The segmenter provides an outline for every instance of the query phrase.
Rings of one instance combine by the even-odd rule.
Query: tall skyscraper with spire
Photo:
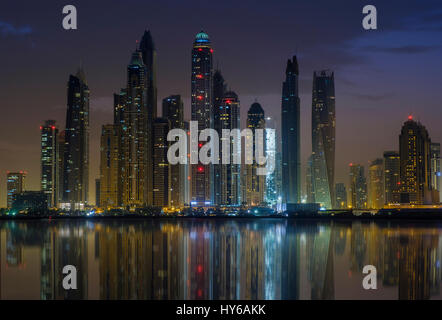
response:
[[[203,30],[195,36],[192,50],[191,73],[191,121],[198,121],[198,131],[210,128],[213,128],[213,115],[212,108],[213,104],[212,97],[213,57],[213,51],[209,37]],[[191,200],[192,204],[201,205],[210,205],[213,201],[213,166],[200,163],[192,166],[191,173]],[[205,141],[198,142],[198,154],[200,148],[204,145]],[[198,157],[199,155],[192,155]]]
[[[88,87],[83,69],[81,67],[75,76],[71,74],[68,81],[67,100],[67,108],[63,165],[63,201],[69,209],[79,209],[88,203],[89,177],[89,98],[90,92]]]
[[[286,73],[286,77],[283,83],[282,94],[282,126],[281,130],[282,146],[282,201],[285,203],[299,203],[301,198],[301,164],[300,155],[301,151],[300,144],[300,100],[298,90],[298,86],[299,70],[296,56],[291,60],[287,60]]]
[[[314,201],[324,207],[329,209],[333,207],[332,199],[335,199],[334,192],[335,182],[334,184],[335,172],[335,128],[336,124],[335,105],[334,73],[327,71],[321,71],[313,73],[312,111],[312,186],[314,194]]]
[[[122,111],[122,147],[123,167],[122,186],[123,202],[124,206],[132,208],[145,206],[149,204],[148,195],[148,190],[152,190],[152,184],[149,185],[148,174],[152,168],[149,164],[149,159],[151,147],[148,136],[150,123],[149,118],[149,113],[146,102],[147,96],[147,91],[145,83],[146,79],[146,68],[143,61],[141,52],[137,49],[132,55],[131,59],[127,68],[127,86],[124,99],[125,103]]]

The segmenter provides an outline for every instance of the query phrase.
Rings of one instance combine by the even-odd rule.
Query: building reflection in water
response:
[[[258,299],[441,299],[441,272],[442,230],[427,224],[299,221],[276,219],[238,219],[230,220],[186,219],[116,220],[97,221],[80,220],[36,221],[0,221],[0,299]],[[367,263],[377,267],[378,290],[369,292],[362,289],[362,269]],[[69,264],[77,266],[78,289],[67,291],[62,288],[62,267]]]

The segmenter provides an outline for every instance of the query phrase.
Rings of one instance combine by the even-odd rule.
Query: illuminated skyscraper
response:
[[[145,86],[147,90],[147,102],[146,102],[149,113],[152,117],[152,120],[157,117],[157,81],[156,76],[157,70],[157,55],[155,47],[152,36],[150,31],[145,30],[145,31],[139,45],[139,49],[142,55],[143,62],[146,69],[146,73]]]
[[[385,204],[399,203],[400,197],[400,159],[398,151],[385,151],[384,154],[384,181],[385,197],[384,195]]]
[[[191,121],[198,121],[198,130],[201,131],[213,127],[212,97],[213,51],[209,37],[205,32],[202,31],[195,36],[192,52],[191,75]],[[191,184],[192,188],[192,202],[198,205],[212,204],[213,198],[213,181],[212,176],[213,166],[209,165],[198,164],[192,166]],[[205,141],[198,143],[199,148],[203,147]]]
[[[44,125],[40,127],[41,135],[41,190],[48,196],[48,207],[56,207],[58,203],[59,166],[58,161],[58,129],[56,128],[54,120],[47,120]]]
[[[385,202],[384,199],[384,167],[382,159],[376,159],[370,163],[368,174],[369,181],[368,192],[368,207],[374,209],[379,209],[383,208]]]
[[[235,154],[241,156],[241,139],[239,133],[237,136],[231,135],[227,138],[230,152],[228,164],[220,164],[220,177],[216,180],[220,185],[220,204],[225,205],[239,205],[241,201],[241,178],[240,173],[242,165],[234,163]],[[218,108],[217,112],[219,115],[219,128],[220,132],[225,129],[227,130],[240,129],[240,105],[237,94],[231,91],[225,93]],[[220,134],[220,139],[221,143],[227,143],[224,138]],[[222,147],[220,147],[220,159],[222,159],[223,155]]]
[[[336,209],[347,209],[347,191],[344,183],[336,183],[335,191],[336,195],[335,206]]]
[[[15,195],[23,192],[25,188],[25,180],[27,173],[26,171],[20,171],[18,172],[7,172],[7,207],[11,209],[14,199]]]
[[[276,125],[274,119],[270,117],[266,117],[266,131],[265,136],[266,156],[268,160],[266,165],[268,172],[265,179],[266,189],[265,202],[271,206],[275,206],[277,202],[278,198],[278,194],[276,178],[278,165],[276,167],[277,146],[276,129]],[[275,167],[271,169],[271,161],[268,159],[275,159],[274,163]],[[272,128],[274,130],[268,130]]]
[[[170,206],[179,206],[183,205],[186,201],[184,197],[184,183],[187,183],[187,175],[184,171],[186,170],[186,165],[182,164],[177,164],[173,165],[169,164],[170,172]],[[170,121],[170,129],[184,129],[184,124],[183,115],[184,111],[183,106],[183,102],[180,95],[173,95],[163,99],[162,112],[162,117]]]
[[[122,201],[121,156],[120,152],[121,148],[121,127],[118,125],[103,125],[102,128],[100,154],[100,198],[99,196],[100,201],[95,205],[105,208],[117,208],[122,206]]]
[[[282,90],[282,126],[281,130],[282,146],[282,201],[285,203],[299,203],[301,199],[301,163],[300,156],[301,150],[300,145],[301,141],[300,136],[300,101],[298,91],[298,86],[299,70],[296,55],[292,60],[288,60],[286,70],[286,76]]]
[[[144,65],[146,74],[145,73],[144,85],[146,89],[146,98],[145,98],[147,121],[146,131],[147,137],[147,165],[145,169],[146,182],[147,186],[147,204],[152,204],[153,198],[152,188],[153,178],[153,166],[152,162],[153,156],[153,149],[152,132],[153,122],[157,115],[157,55],[153,39],[150,31],[145,31],[140,42],[139,47]]]
[[[124,110],[123,111],[122,138],[123,176],[122,181],[123,205],[132,208],[146,206],[149,202],[149,191],[152,187],[148,180],[148,176],[151,169],[149,157],[151,148],[149,142],[149,122],[150,117],[146,102],[146,89],[145,85],[146,77],[146,68],[142,59],[141,52],[137,50],[133,53],[129,64],[127,68],[127,85]]]
[[[428,132],[424,126],[418,122],[414,121],[411,115],[403,125],[399,139],[400,153],[400,164],[401,194],[400,203],[419,204],[432,204],[431,193],[431,164],[430,159],[431,141]]]
[[[222,111],[224,111],[222,104],[222,100],[227,90],[225,82],[220,70],[216,70],[213,77],[213,93],[212,97],[213,101],[213,118],[214,116],[213,128],[218,132],[219,138],[222,135],[221,126],[222,123],[221,118]],[[220,164],[215,164],[211,167],[213,168],[214,202],[217,206],[218,205],[222,204],[221,197],[221,190],[223,182],[221,178],[221,170],[223,166],[221,162],[222,149],[221,151],[219,160]]]
[[[349,192],[350,196],[351,206],[354,209],[363,209],[367,208],[367,187],[366,180],[364,172],[364,167],[358,164],[350,164],[350,188]]]
[[[70,75],[68,83],[67,111],[65,137],[63,175],[63,203],[65,203],[67,208],[74,209],[79,209],[88,203],[89,177],[89,96],[90,92],[85,77],[84,71],[80,68],[75,76]]]
[[[440,159],[440,143],[431,143],[430,157],[431,165],[431,190],[435,190],[435,197],[438,193],[439,195],[439,203],[441,199],[440,195],[441,193],[441,180]]]
[[[334,200],[335,143],[335,128],[336,124],[335,103],[334,72],[322,71],[318,73],[314,71],[313,78],[312,111],[312,180],[315,198],[315,202],[320,203],[323,207],[332,208],[332,199]]]
[[[255,158],[252,164],[247,164],[247,155],[245,160],[246,176],[246,200],[247,204],[255,206],[260,205],[265,201],[266,183],[266,175],[258,175],[257,172],[258,168],[261,167],[257,162],[256,155],[255,151],[257,147],[255,136],[256,137],[255,129],[265,129],[266,124],[264,111],[259,103],[253,103],[248,111],[247,123],[247,127],[253,131],[254,137],[252,144],[253,144],[253,157]],[[265,135],[264,137],[264,144],[265,142]],[[264,151],[266,146],[261,146],[264,147]]]
[[[167,157],[168,144],[167,137],[169,130],[169,120],[164,118],[157,118],[154,120],[153,133],[153,184],[153,205],[161,207],[167,206],[169,205],[170,183],[169,163]]]

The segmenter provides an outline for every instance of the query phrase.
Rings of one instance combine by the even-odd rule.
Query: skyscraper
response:
[[[335,128],[336,124],[335,105],[334,73],[327,71],[321,71],[319,72],[314,72],[313,77],[312,112],[312,180],[315,198],[315,202],[319,203],[324,207],[331,208],[334,197],[335,145]]]
[[[146,68],[142,59],[141,52],[137,50],[132,54],[131,59],[127,68],[127,86],[123,113],[122,136],[122,140],[121,144],[122,148],[123,173],[122,182],[123,205],[130,208],[143,207],[149,203],[149,190],[152,190],[152,186],[149,182],[149,173],[151,169],[149,157],[151,154],[149,141],[149,129],[150,117],[146,102]]]
[[[367,208],[367,187],[366,180],[364,172],[364,167],[358,164],[350,164],[350,188],[349,192],[350,196],[351,206],[354,209],[363,209]]]
[[[186,201],[184,197],[184,188],[183,184],[187,182],[187,174],[185,173],[186,165],[182,164],[177,164],[173,165],[169,164],[170,172],[170,205],[175,207],[183,205]],[[184,113],[183,102],[180,95],[172,95],[164,99],[163,98],[162,112],[162,116],[169,121],[170,125],[170,129],[184,129],[184,125],[183,114]]]
[[[213,77],[213,93],[212,97],[213,101],[213,128],[217,131],[220,138],[222,134],[221,129],[221,111],[223,111],[222,100],[227,90],[225,82],[220,70],[216,70]],[[214,204],[218,205],[222,204],[221,197],[221,189],[223,181],[221,179],[221,169],[223,165],[221,164],[215,164],[212,166],[213,170],[213,178],[214,192],[213,196],[214,200]],[[221,163],[221,152],[219,160]]]
[[[344,183],[336,183],[335,191],[336,195],[335,206],[336,209],[347,209],[347,191]]]
[[[440,159],[440,143],[431,143],[430,157],[431,165],[431,189],[436,192],[434,192],[434,197],[436,197],[438,193],[439,197],[439,203],[441,199],[440,195],[441,193],[441,180]]]
[[[384,197],[384,170],[383,159],[376,159],[370,163],[368,173],[369,182],[368,189],[368,207],[374,209],[379,209],[383,208],[385,202]]]
[[[278,197],[278,193],[276,179],[278,165],[276,167],[277,148],[276,125],[274,119],[271,117],[266,117],[265,121],[266,125],[265,141],[266,153],[267,159],[275,159],[274,163],[275,167],[271,169],[271,161],[268,160],[266,165],[267,167],[268,173],[265,178],[266,189],[265,202],[269,205],[273,207],[277,204]]]
[[[56,207],[58,203],[58,198],[59,192],[58,188],[59,180],[58,147],[58,129],[56,128],[54,120],[47,120],[44,125],[40,127],[41,135],[41,190],[48,196],[48,207]]]
[[[205,32],[202,31],[196,35],[193,45],[192,51],[191,74],[191,121],[198,121],[198,129],[199,131],[213,127],[212,99],[213,51],[209,37]],[[192,165],[191,185],[192,195],[192,203],[199,205],[211,204],[213,200],[213,182],[212,176],[213,166],[209,165],[198,164]],[[203,141],[198,143],[198,152],[205,142]]]
[[[102,127],[100,153],[100,195],[99,197],[100,201],[95,205],[105,208],[117,208],[122,206],[122,187],[121,170],[122,166],[121,155],[121,125],[103,125]]]
[[[385,151],[384,154],[384,181],[385,197],[384,195],[385,204],[391,204],[400,202],[400,159],[398,151]]]
[[[153,39],[150,31],[145,30],[139,45],[139,49],[142,55],[143,62],[146,69],[146,73],[145,86],[147,90],[147,102],[146,102],[149,112],[152,116],[152,120],[157,117],[157,76],[156,78],[157,70],[157,55]]]
[[[89,96],[90,92],[85,77],[84,71],[80,68],[75,76],[70,74],[68,84],[67,111],[65,137],[63,175],[63,201],[68,209],[81,209],[88,201],[89,179]]]
[[[282,94],[282,125],[281,129],[282,147],[282,195],[284,203],[299,203],[301,198],[301,163],[300,156],[301,150],[300,145],[301,141],[300,136],[300,101],[298,91],[298,86],[299,70],[296,55],[292,60],[288,60],[286,68],[286,77],[283,83]]]
[[[168,144],[167,137],[169,129],[169,121],[164,118],[157,118],[154,120],[153,133],[153,145],[154,149],[153,164],[153,205],[161,207],[167,206],[169,205],[170,183],[169,163],[167,157]]]
[[[237,136],[231,135],[227,138],[228,142],[220,135],[220,139],[221,143],[227,143],[230,151],[228,164],[222,164],[218,165],[220,174],[219,178],[215,180],[220,191],[220,204],[225,205],[239,205],[241,202],[241,175],[241,165],[235,162],[234,164],[235,154],[241,156],[241,139],[239,135]],[[219,116],[219,133],[222,133],[222,130],[227,130],[240,129],[240,103],[237,94],[231,91],[230,91],[225,93],[219,106],[217,112]],[[222,147],[220,147],[220,159],[226,156],[223,153]]]
[[[147,165],[145,169],[146,183],[147,187],[146,194],[147,198],[146,200],[147,204],[152,204],[153,198],[152,188],[153,178],[153,165],[152,161],[153,157],[153,149],[152,132],[153,122],[157,115],[157,55],[153,39],[150,31],[145,31],[139,45],[139,50],[141,54],[145,69],[145,74],[144,85],[146,89],[146,98],[145,98],[147,121],[146,129],[147,139]]]
[[[266,175],[258,175],[257,171],[260,166],[255,159],[252,164],[247,164],[247,158],[245,163],[246,173],[246,200],[247,204],[255,206],[264,203],[265,199],[266,184],[265,183],[266,179]],[[247,124],[247,128],[252,129],[255,138],[256,134],[255,131],[257,129],[265,129],[266,122],[265,121],[265,115],[264,111],[258,102],[253,103],[248,111]],[[256,155],[255,151],[257,147],[256,139],[254,138],[252,143],[253,145],[253,155]],[[264,141],[265,143],[265,136]],[[264,148],[265,151],[265,145]]]
[[[400,155],[400,164],[401,194],[400,203],[418,204],[432,204],[431,193],[431,166],[430,159],[431,141],[427,130],[422,124],[413,120],[411,115],[404,124],[399,137]]]
[[[12,172],[7,171],[7,208],[11,208],[14,200],[14,196],[23,192],[25,188],[25,180],[27,173],[26,171]]]

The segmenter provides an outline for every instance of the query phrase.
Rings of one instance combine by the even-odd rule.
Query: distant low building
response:
[[[12,205],[12,210],[17,212],[24,211],[28,212],[32,212],[40,214],[47,212],[48,208],[48,198],[46,193],[41,191],[28,191],[20,193],[14,195],[14,199]]]

